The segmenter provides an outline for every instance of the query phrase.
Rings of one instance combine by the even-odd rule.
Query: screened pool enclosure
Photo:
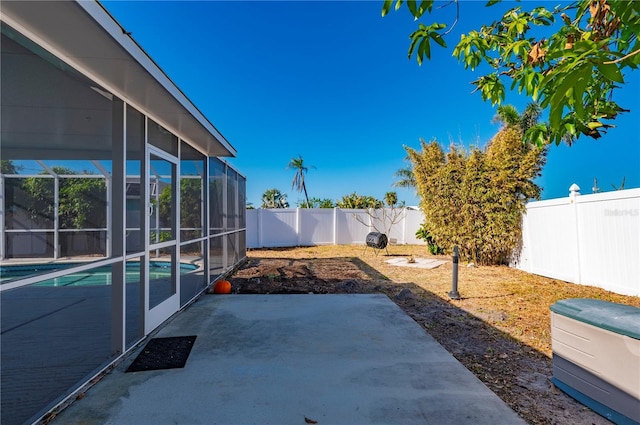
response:
[[[52,407],[132,347],[205,290],[209,284],[230,271],[245,257],[245,178],[221,157],[235,156],[236,151],[215,128],[97,2],[3,2],[1,46],[0,243],[1,406],[3,425],[35,422]]]

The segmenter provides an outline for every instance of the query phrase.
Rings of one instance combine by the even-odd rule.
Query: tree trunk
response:
[[[309,200],[307,192],[305,183],[303,181],[302,185],[306,200],[307,208],[311,208],[309,202]]]

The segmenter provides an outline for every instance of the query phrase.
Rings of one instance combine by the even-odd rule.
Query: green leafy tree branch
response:
[[[472,82],[484,100],[496,105],[504,101],[507,88],[523,93],[539,103],[542,109],[549,111],[549,126],[533,126],[524,133],[524,139],[539,145],[587,136],[597,139],[605,133],[619,113],[628,111],[614,101],[613,95],[625,82],[625,72],[636,70],[640,62],[640,2],[608,0],[578,0],[556,8],[536,7],[528,11],[519,6],[506,11],[501,18],[487,25],[463,35],[453,50],[453,55],[468,69],[474,70],[482,65],[488,66],[491,71]],[[432,42],[447,48],[446,37],[457,22],[457,16],[452,25],[436,22],[429,25],[418,23],[418,28],[410,35],[409,58],[415,56],[419,64],[430,58]],[[416,20],[435,12],[433,0],[411,1],[395,0],[396,10],[405,5]],[[381,15],[386,15],[394,4],[394,0],[384,0]],[[492,6],[501,0],[490,0],[486,6]],[[459,8],[459,0],[449,3]]]

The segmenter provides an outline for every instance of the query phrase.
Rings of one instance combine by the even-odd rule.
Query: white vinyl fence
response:
[[[364,244],[368,233],[374,231],[389,228],[390,217],[394,214],[391,210],[361,210],[336,208],[332,209],[317,209],[298,208],[294,209],[263,209],[247,210],[247,248],[280,247],[307,246],[337,244]],[[392,226],[390,232],[385,232],[390,241],[400,244],[424,244],[424,241],[417,239],[415,234],[423,220],[422,212],[415,210],[403,209],[397,211],[400,215],[397,223]],[[382,222],[386,216],[386,227]]]
[[[566,198],[532,202],[527,205],[527,212],[523,217],[523,247],[516,268],[535,274],[570,282],[598,287],[621,294],[640,296],[640,189],[627,190],[585,195],[581,195],[576,191]],[[265,209],[247,210],[247,248],[308,246],[334,244],[364,244],[368,233],[376,230],[373,226],[361,224],[355,217],[369,224],[371,219],[366,210],[328,209],[299,209]],[[425,244],[414,235],[423,221],[422,212],[414,210],[404,210],[402,218],[386,235],[397,244]],[[384,228],[379,221],[374,219],[377,229]],[[381,210],[376,210],[379,218]]]
[[[575,283],[599,287],[620,294],[640,296],[640,189],[633,189],[586,195],[579,195],[577,186],[572,186],[574,192],[565,198],[534,202],[527,204],[527,212],[523,219],[523,247],[517,268],[532,273]]]

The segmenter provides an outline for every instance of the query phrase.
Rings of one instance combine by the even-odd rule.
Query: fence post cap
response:
[[[576,184],[575,183],[571,185],[569,189],[570,191],[570,195],[579,195],[580,193],[580,187]]]

